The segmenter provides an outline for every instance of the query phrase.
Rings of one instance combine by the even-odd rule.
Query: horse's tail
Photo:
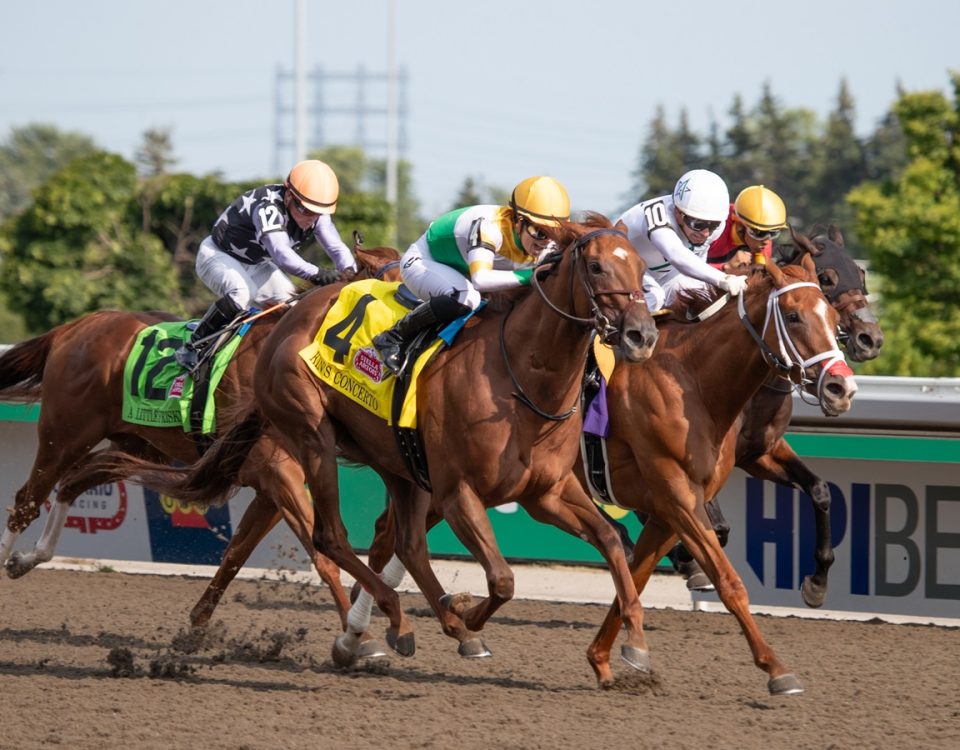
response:
[[[263,432],[263,419],[258,411],[252,411],[212,444],[198,461],[187,467],[176,467],[152,462],[124,452],[111,450],[99,453],[97,461],[70,473],[71,485],[83,486],[87,481],[86,472],[90,473],[90,481],[107,475],[115,479],[127,478],[187,504],[222,506],[240,489],[240,472],[251,450]]]
[[[17,343],[0,356],[0,399],[12,401],[34,402],[40,400],[43,374],[47,359],[52,348],[59,337],[76,323],[72,322],[57,327],[40,336]]]

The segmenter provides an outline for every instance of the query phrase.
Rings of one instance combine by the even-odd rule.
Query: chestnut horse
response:
[[[644,363],[618,363],[607,386],[610,431],[606,444],[611,487],[619,505],[651,514],[636,544],[631,573],[641,592],[659,561],[679,537],[716,587],[722,601],[738,620],[751,648],[756,665],[769,674],[768,688],[773,695],[803,692],[799,681],[766,644],[749,610],[746,592],[710,525],[705,503],[724,483],[733,467],[739,415],[773,368],[796,383],[811,383],[826,414],[838,414],[849,409],[856,386],[835,340],[836,314],[819,289],[813,261],[807,254],[800,265],[782,268],[770,264],[753,271],[746,293],[695,326],[681,320],[667,320],[660,328],[660,340],[653,356]],[[610,651],[620,627],[619,601],[614,603],[587,654],[601,684],[611,684]],[[632,666],[650,669],[646,643],[631,633],[629,660]]]
[[[148,325],[177,319],[167,314],[100,311],[55,328],[41,336],[17,344],[0,356],[0,399],[42,403],[38,426],[38,450],[27,482],[18,492],[0,542],[0,561],[11,578],[19,577],[52,557],[72,502],[90,487],[127,478],[104,462],[105,451],[94,450],[103,439],[113,447],[156,461],[195,462],[199,445],[179,427],[152,427],[128,423],[122,419],[123,374],[127,356],[139,332]],[[279,449],[267,435],[252,452],[254,469],[244,469],[238,482],[254,489],[256,493],[227,548],[217,574],[190,615],[193,626],[205,626],[226,588],[256,545],[282,516],[307,550],[318,572],[332,591],[344,628],[348,606],[337,567],[313,549],[310,525],[297,509],[310,502],[305,493],[303,471],[289,456],[274,456]],[[251,393],[254,364],[268,334],[289,304],[254,321],[245,335],[218,388],[218,407],[229,406]],[[359,243],[354,247],[361,277],[398,276],[399,254],[392,248],[362,248]],[[25,554],[12,551],[17,537],[39,514],[41,506],[59,483],[57,498],[34,550]],[[219,419],[221,427],[229,427],[231,422]]]
[[[630,641],[641,611],[621,544],[573,474],[582,420],[576,409],[587,352],[595,330],[614,340],[627,361],[640,361],[651,354],[658,334],[641,292],[644,265],[622,230],[599,215],[589,214],[584,224],[565,223],[547,232],[563,249],[539,266],[532,279],[534,290],[519,294],[505,311],[489,306],[470,319],[451,348],[441,351],[421,374],[417,392],[418,425],[430,472],[432,495],[414,486],[388,424],[315,377],[299,355],[313,340],[336,295],[325,290],[311,295],[284,317],[272,333],[258,361],[255,379],[256,408],[188,470],[172,470],[119,455],[116,460],[134,466],[141,481],[185,501],[227,496],[235,484],[235,472],[268,423],[278,426],[282,446],[304,466],[314,502],[314,544],[358,580],[388,618],[387,642],[402,655],[415,653],[415,638],[393,588],[404,565],[419,586],[447,635],[459,641],[458,652],[468,658],[490,654],[477,633],[490,616],[513,596],[513,575],[498,549],[485,509],[515,500],[537,520],[550,523],[593,544],[608,561]],[[375,468],[388,486],[395,515],[398,560],[380,578],[358,559],[350,546],[340,517],[336,465],[337,454]],[[426,539],[426,519],[432,503],[433,512],[444,520],[485,569],[490,595],[467,611],[457,609],[430,569]],[[357,637],[365,631],[370,609],[348,619],[348,632],[333,643],[335,662],[346,665],[356,658]]]
[[[742,413],[736,447],[736,465],[753,476],[800,489],[813,501],[816,536],[812,574],[804,576],[800,590],[806,606],[820,607],[826,596],[828,570],[834,559],[831,536],[829,508],[831,497],[827,482],[815,474],[797,455],[784,438],[792,415],[794,385],[780,375],[773,372],[750,400]],[[845,250],[842,232],[832,224],[825,232],[810,237],[791,231],[794,243],[794,254],[808,253],[812,256],[822,291],[837,313],[840,339],[852,361],[865,361],[878,356],[884,338],[876,317],[868,305],[864,271]],[[715,498],[706,505],[715,529],[724,545],[729,528]],[[690,557],[680,544],[674,552],[683,566]],[[702,571],[696,571],[690,581],[705,577]],[[783,257],[789,263],[793,257]]]

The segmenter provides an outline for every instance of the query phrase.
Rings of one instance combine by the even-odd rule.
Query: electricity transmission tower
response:
[[[384,72],[370,72],[361,65],[353,72],[328,71],[318,66],[307,73],[306,113],[307,117],[306,152],[333,145],[358,146],[369,155],[383,158],[388,156],[388,74]],[[275,80],[274,116],[274,170],[278,175],[286,171],[294,159],[295,76],[293,72],[278,67]],[[407,143],[406,128],[407,102],[406,98],[407,76],[405,68],[397,70],[397,110],[398,126],[397,149],[401,158],[405,156]]]

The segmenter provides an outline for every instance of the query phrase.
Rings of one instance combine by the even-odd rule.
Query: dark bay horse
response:
[[[197,459],[198,444],[179,427],[152,427],[128,423],[122,419],[123,372],[127,356],[139,332],[148,325],[177,319],[167,314],[100,311],[55,328],[41,336],[17,344],[0,356],[0,399],[28,402],[40,401],[42,406],[38,423],[38,450],[28,480],[17,493],[0,542],[0,560],[10,577],[18,577],[52,557],[72,502],[83,492],[96,485],[125,479],[126,475],[103,462],[106,451],[95,449],[105,439],[112,447],[155,461],[193,462]],[[190,616],[193,626],[206,625],[224,590],[257,544],[282,516],[307,550],[316,569],[332,591],[344,628],[348,606],[337,567],[313,548],[310,527],[298,509],[309,500],[304,489],[304,475],[297,462],[287,457],[267,434],[251,451],[251,468],[242,469],[238,482],[255,490],[255,496],[226,549],[220,569]],[[251,393],[254,364],[267,336],[287,306],[254,321],[226,371],[217,393],[218,407],[229,407]],[[399,254],[391,248],[366,248],[355,246],[360,277],[382,276],[398,265]],[[58,494],[36,547],[24,555],[12,550],[17,537],[39,514],[40,507],[58,484]],[[232,423],[220,419],[221,430]]]
[[[816,537],[813,574],[804,576],[800,595],[807,606],[820,607],[826,596],[828,570],[834,559],[829,514],[831,496],[827,482],[815,474],[797,455],[784,438],[792,415],[794,386],[780,374],[773,373],[749,400],[741,416],[736,448],[736,466],[755,477],[798,488],[811,498],[814,510]],[[783,259],[789,262],[795,254],[809,253],[815,264],[818,281],[825,296],[837,313],[840,341],[853,361],[865,361],[878,356],[884,337],[875,315],[869,307],[864,273],[845,249],[842,233],[832,224],[826,231],[809,237],[792,231],[795,251]],[[707,508],[723,544],[729,528],[714,498]],[[677,549],[681,561],[690,558],[686,551]]]
[[[593,332],[612,337],[628,362],[648,357],[656,341],[656,329],[641,292],[644,265],[621,229],[598,215],[588,215],[585,224],[566,223],[550,232],[562,250],[535,272],[533,288],[504,310],[489,307],[471,318],[452,347],[439,353],[422,374],[417,393],[418,424],[430,471],[431,495],[414,486],[387,424],[311,374],[298,354],[310,345],[336,294],[322,291],[308,297],[278,323],[259,358],[255,379],[256,410],[219,440],[190,471],[174,471],[140,462],[136,472],[143,482],[186,501],[229,494],[235,481],[234,472],[267,424],[277,425],[282,446],[304,466],[314,503],[314,544],[361,583],[389,619],[387,642],[405,656],[414,653],[414,636],[393,588],[399,562],[408,570],[431,605],[445,633],[459,642],[459,654],[469,657],[490,655],[477,633],[492,614],[513,596],[513,575],[497,547],[485,508],[516,500],[538,521],[550,523],[595,545],[609,563],[629,636],[639,622],[640,606],[619,541],[573,474],[582,420],[577,410],[582,373]],[[340,516],[336,468],[337,454],[377,469],[387,486],[395,513],[398,565],[387,565],[386,582],[364,565],[350,548]],[[430,512],[443,519],[486,570],[489,596],[466,611],[456,609],[429,567],[425,522]],[[333,655],[338,664],[354,660],[356,638],[367,627],[363,617],[350,615],[347,633],[335,641]]]
[[[749,610],[746,592],[712,529],[704,503],[724,484],[733,466],[739,415],[773,368],[796,382],[810,382],[826,414],[838,414],[849,409],[856,387],[835,339],[836,315],[818,287],[813,260],[807,255],[800,265],[780,268],[772,263],[753,272],[745,295],[694,326],[682,320],[667,321],[660,329],[660,340],[653,356],[644,363],[618,363],[607,386],[610,432],[606,446],[613,491],[619,505],[650,514],[636,545],[631,573],[641,592],[657,564],[678,537],[713,582],[725,606],[737,618],[751,648],[755,663],[769,675],[768,689],[775,695],[803,692],[800,683],[765,642]],[[611,684],[610,651],[620,627],[619,603],[614,603],[587,654],[601,684]],[[634,639],[626,648],[632,666],[650,669],[646,644]]]

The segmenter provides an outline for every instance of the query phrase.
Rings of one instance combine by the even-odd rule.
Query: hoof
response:
[[[621,659],[630,666],[639,671],[645,673],[650,673],[652,670],[649,652],[631,646],[625,645],[621,647]]]
[[[472,594],[465,592],[454,594],[446,594],[440,598],[440,603],[442,607],[454,614],[462,618],[464,615],[473,604],[473,599]]]
[[[369,639],[361,643],[358,653],[358,658],[374,659],[386,657],[388,655],[385,649],[377,639]]]
[[[801,596],[805,604],[811,608],[818,608],[824,604],[827,588],[826,584],[820,585],[814,583],[811,576],[806,576],[803,581],[801,587]]]
[[[791,674],[786,674],[776,678],[771,678],[768,682],[768,689],[771,695],[798,695],[803,693],[804,689],[802,685],[795,675]]]
[[[388,630],[386,634],[386,640],[389,647],[394,651],[402,656],[409,657],[414,655],[416,650],[415,639],[415,635],[411,632],[401,636],[397,637],[396,633]]]
[[[5,563],[4,567],[9,578],[14,579],[20,578],[33,569],[34,565],[25,564],[20,553],[14,552],[10,556]]]
[[[701,570],[690,576],[686,584],[688,590],[703,592],[712,592],[716,590],[714,585],[703,571]]]
[[[478,636],[460,643],[458,647],[458,653],[461,657],[471,659],[492,657],[492,653]]]
[[[331,655],[334,662],[338,667],[344,668],[352,666],[357,660],[357,653],[350,645],[348,635],[342,634],[336,637],[333,647]]]

